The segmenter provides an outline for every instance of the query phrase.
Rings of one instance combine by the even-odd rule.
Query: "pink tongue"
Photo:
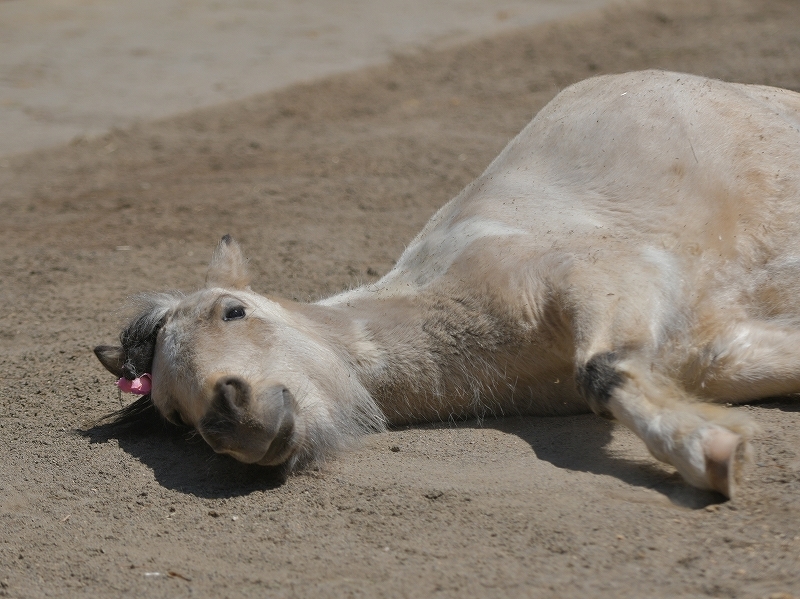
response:
[[[151,392],[151,374],[143,374],[142,376],[133,380],[128,380],[124,378],[120,378],[117,382],[118,388],[124,392],[141,395],[145,395]]]

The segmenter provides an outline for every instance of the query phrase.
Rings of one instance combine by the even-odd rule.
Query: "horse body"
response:
[[[591,410],[630,426],[657,458],[674,465],[691,484],[732,495],[755,428],[746,419],[707,402],[735,402],[800,391],[800,236],[800,95],[772,88],[724,83],[687,75],[650,71],[590,79],[566,89],[542,110],[479,177],[434,216],[383,279],[310,305],[266,298],[250,291],[242,253],[230,237],[222,240],[212,260],[206,288],[188,296],[154,296],[134,322],[152,322],[117,348],[97,348],[98,357],[114,373],[152,368],[152,402],[164,416],[194,426],[214,448],[244,461],[295,466],[326,454],[365,432],[394,424],[509,413],[565,414]],[[134,368],[130,356],[144,354],[153,359]]]

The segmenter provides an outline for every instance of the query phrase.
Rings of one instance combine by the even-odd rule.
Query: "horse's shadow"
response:
[[[719,493],[697,489],[686,483],[679,474],[670,468],[662,466],[651,457],[630,458],[611,448],[614,426],[620,426],[591,414],[577,416],[559,417],[524,417],[483,421],[482,426],[487,427],[517,436],[531,447],[538,459],[546,461],[561,469],[614,477],[631,486],[652,490],[667,498],[674,505],[694,509],[698,509],[725,501],[725,497]],[[643,443],[637,439],[635,443]]]
[[[649,459],[634,459],[616,454],[610,447],[615,424],[589,414],[585,415],[554,417],[513,417],[431,425],[430,428],[452,427],[491,428],[517,436],[531,447],[538,458],[562,469],[612,476],[634,487],[650,489],[662,495],[675,505],[696,509],[725,501],[722,495],[697,489],[685,483],[677,473],[671,473]],[[229,457],[215,454],[199,435],[166,428],[152,432],[146,436],[138,434],[117,434],[113,427],[99,425],[81,432],[93,443],[103,443],[115,438],[122,449],[153,470],[156,480],[164,487],[205,498],[228,498],[276,488],[284,484],[286,477],[282,469],[242,464]],[[774,398],[759,403],[759,407],[789,411],[800,411],[800,403],[796,399]]]
[[[788,397],[768,398],[751,404],[760,408],[770,410],[778,410],[784,412],[800,412],[800,394]]]
[[[150,431],[147,435],[129,432],[120,433],[110,426],[98,425],[79,432],[93,443],[104,443],[116,438],[121,449],[152,469],[157,482],[166,488],[203,498],[228,498],[248,495],[254,492],[275,489],[284,484],[286,477],[283,469],[244,464],[227,456],[215,454],[201,437],[195,433],[166,426],[161,430]]]

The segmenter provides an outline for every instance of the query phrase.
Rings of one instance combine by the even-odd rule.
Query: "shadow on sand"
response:
[[[216,454],[198,434],[168,425],[146,432],[121,432],[112,426],[101,424],[78,432],[92,443],[105,443],[114,438],[123,450],[153,470],[156,481],[166,488],[203,498],[228,498],[247,495],[254,492],[274,489],[284,484],[286,478],[283,469],[244,464],[226,456]]]
[[[674,471],[667,471],[652,459],[632,459],[612,453],[609,449],[615,424],[590,414],[576,416],[542,417],[520,417],[483,421],[482,426],[515,435],[530,445],[538,458],[563,469],[612,476],[632,486],[650,489],[664,496],[674,505],[692,509],[699,509],[726,501],[724,496],[716,492],[700,490],[689,485]]]
[[[794,396],[772,398],[768,398],[757,402],[752,402],[750,405],[765,409],[796,413],[800,412],[800,395],[792,395]]]
[[[490,428],[518,436],[532,448],[538,458],[563,469],[612,476],[632,486],[650,489],[662,495],[675,505],[697,510],[726,500],[722,495],[697,489],[689,485],[676,473],[668,473],[655,462],[616,455],[609,449],[614,424],[590,414],[574,416],[546,417],[515,417],[430,425],[434,429],[443,427]],[[243,464],[229,457],[215,454],[198,434],[168,425],[153,428],[146,433],[120,431],[112,425],[101,424],[79,432],[93,443],[104,443],[115,438],[122,449],[153,470],[156,479],[163,487],[205,498],[228,498],[276,488],[284,484],[286,477],[282,469]],[[792,398],[772,398],[757,402],[758,408],[800,413],[800,400]]]

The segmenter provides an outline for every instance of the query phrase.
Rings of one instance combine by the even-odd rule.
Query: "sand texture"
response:
[[[800,90],[800,4],[795,0],[680,0],[627,4],[454,47],[398,58],[392,63],[113,132],[103,137],[0,159],[0,597],[595,597],[775,597],[800,597],[800,402],[792,397],[739,408],[763,426],[741,494],[732,501],[691,489],[626,430],[591,415],[563,418],[512,418],[416,427],[375,435],[321,469],[280,480],[273,473],[214,455],[198,437],[121,437],[76,432],[119,405],[113,381],[91,354],[92,346],[116,340],[126,297],[141,290],[198,288],[218,237],[231,232],[250,255],[256,291],[299,299],[316,298],[383,275],[431,214],[470,181],[558,90],[595,74],[655,67]]]

